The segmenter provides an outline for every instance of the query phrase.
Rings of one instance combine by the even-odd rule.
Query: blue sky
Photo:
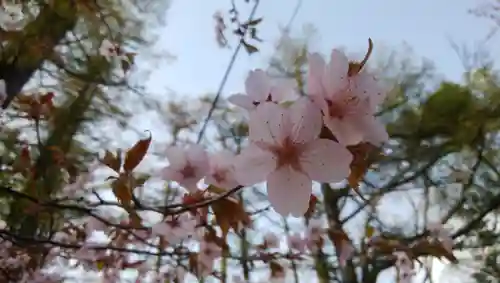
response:
[[[477,7],[482,1],[462,0],[421,0],[417,1],[383,0],[374,1],[360,0],[308,0],[303,3],[291,30],[299,32],[302,26],[307,23],[313,24],[318,30],[319,38],[314,42],[315,50],[326,53],[334,46],[345,46],[349,51],[360,52],[366,50],[367,38],[372,37],[376,48],[382,44],[396,48],[405,43],[411,46],[416,54],[434,61],[439,71],[451,79],[460,79],[464,69],[457,55],[450,47],[449,39],[472,46],[483,40],[494,26],[490,21],[476,17],[468,13],[469,9]],[[214,38],[214,22],[212,16],[216,10],[228,11],[231,0],[173,0],[172,5],[167,16],[167,25],[160,33],[159,47],[168,51],[178,57],[176,61],[156,70],[150,80],[149,85],[154,92],[158,92],[167,87],[181,94],[195,95],[216,91],[229,60],[232,50],[218,48]],[[264,67],[273,49],[273,45],[279,35],[279,26],[287,24],[296,4],[296,0],[262,0],[256,15],[265,18],[260,27],[261,38],[265,41],[259,45],[262,52],[251,57],[241,53],[225,89],[224,95],[241,90],[246,73],[251,68]],[[494,38],[487,44],[494,58],[500,54],[497,47],[500,39]],[[251,7],[242,0],[237,0],[243,16]]]

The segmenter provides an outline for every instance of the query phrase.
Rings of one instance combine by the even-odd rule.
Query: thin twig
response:
[[[227,68],[220,84],[218,90],[209,110],[207,116],[204,121],[201,129],[198,135],[197,140],[197,145],[201,141],[205,133],[208,123],[212,117],[213,113],[217,106],[217,103],[226,84],[229,76],[233,68],[235,62],[243,44],[243,40],[244,34],[239,42],[233,53]],[[260,0],[255,0],[255,3],[251,12],[248,19],[249,23],[254,17],[260,2]],[[245,34],[248,32],[245,30]]]

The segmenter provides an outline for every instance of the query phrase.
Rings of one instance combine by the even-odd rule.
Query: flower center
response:
[[[178,228],[182,225],[180,225],[180,220],[179,222],[178,218],[173,218],[170,220],[166,222],[173,228]]]
[[[183,175],[184,178],[191,178],[195,177],[195,169],[192,165],[188,164],[179,172]]]
[[[207,257],[210,257],[214,255],[214,253],[210,247],[206,247],[203,252]]]
[[[301,170],[300,165],[299,158],[302,150],[301,149],[300,144],[294,143],[291,139],[287,137],[280,146],[271,149],[272,151],[278,159],[277,166],[279,169],[281,166],[288,165],[294,169],[299,171]]]
[[[328,107],[328,115],[335,118],[342,119],[344,116],[345,115],[343,107],[337,102],[335,102],[329,99],[326,100]]]
[[[218,170],[212,175],[216,182],[220,183],[226,180],[227,170]]]
[[[330,99],[326,99],[326,101],[328,108],[328,115],[333,118],[342,119],[351,113],[356,107],[359,103],[360,99],[356,96],[352,95],[346,95],[345,97],[335,101]]]

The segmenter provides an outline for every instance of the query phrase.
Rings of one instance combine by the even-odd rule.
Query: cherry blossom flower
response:
[[[305,238],[307,246],[310,250],[314,251],[317,247],[318,244],[322,238],[323,232],[324,231],[323,226],[323,222],[319,219],[312,219],[309,223],[306,230]]]
[[[431,237],[433,237],[439,240],[447,251],[451,253],[453,250],[453,240],[450,235],[449,231],[443,227],[441,223],[429,223],[427,227],[431,235]]]
[[[105,223],[94,217],[91,216],[87,218],[85,222],[85,227],[86,235],[89,236],[95,231],[106,231],[107,226],[106,225]]]
[[[184,239],[194,234],[196,230],[197,222],[196,218],[192,217],[191,218],[189,214],[185,213],[178,216],[174,216],[170,217],[167,221],[158,223],[152,226],[152,236],[164,236],[170,244],[175,244]]]
[[[306,251],[305,250],[307,244],[307,240],[299,234],[295,233],[295,234],[288,235],[287,239],[288,241],[288,245],[290,249],[294,249],[302,253]]]
[[[330,63],[326,64],[323,58],[317,53],[310,55],[309,60],[308,89],[309,94],[322,110],[324,117],[324,123],[332,132],[340,143],[348,145],[352,145],[357,144],[362,141],[366,141],[378,145],[387,140],[388,135],[383,124],[377,120],[374,116],[376,106],[382,102],[386,94],[378,84],[374,76],[369,73],[365,70],[353,75],[349,74],[349,60],[341,50],[334,49],[331,54]]]
[[[221,256],[222,250],[219,246],[212,242],[201,241],[200,246],[200,251],[198,255],[198,271],[200,276],[206,276],[212,273],[214,266],[214,260]]]
[[[234,179],[234,160],[235,156],[231,151],[225,150],[214,154],[209,157],[210,168],[209,172],[205,178],[205,183],[213,185],[223,189],[231,189],[238,186],[238,182]]]
[[[393,256],[397,257],[396,258],[395,266],[398,267],[404,266],[411,265],[411,263],[410,259],[407,254],[407,253],[400,251],[395,251],[394,253],[393,251]]]
[[[87,190],[85,190],[85,186],[93,181],[94,179],[93,173],[101,166],[99,162],[95,162],[89,166],[87,173],[86,171],[77,176],[75,181],[72,183],[66,184],[62,191],[62,195],[70,197],[80,197],[84,196]]]
[[[173,282],[183,282],[185,281],[186,271],[183,267],[178,266],[174,268],[169,270],[167,274],[171,279],[172,280],[178,280]]]
[[[264,235],[264,245],[268,248],[278,248],[280,243],[280,242],[279,238],[273,233],[269,232]]]
[[[344,267],[349,259],[353,256],[355,252],[355,248],[354,247],[349,241],[345,240],[343,240],[341,245],[340,248],[340,253],[338,256],[338,258],[340,266]]]
[[[99,257],[96,251],[85,246],[83,246],[73,254],[73,258],[83,261],[96,261]]]
[[[197,184],[202,178],[206,176],[209,171],[210,167],[207,153],[205,151],[200,145],[192,145],[187,148],[183,148],[175,146],[171,147],[166,150],[166,155],[170,163],[171,164],[162,170],[163,179],[177,182],[178,183],[189,191],[193,192],[197,192]]]
[[[101,43],[101,45],[99,49],[99,54],[103,56],[108,60],[112,59],[117,58],[122,55],[121,52],[120,47],[116,44],[107,39],[104,39]]]
[[[413,263],[410,259],[407,253],[406,253],[402,251],[397,251],[393,252],[393,254],[396,258],[395,266],[397,270],[397,277],[398,283],[407,283],[412,282],[412,278],[416,273],[413,267]]]
[[[255,109],[260,104],[264,102],[271,102],[280,103],[294,98],[295,94],[291,81],[286,80],[271,80],[264,70],[258,69],[250,72],[245,82],[245,86],[246,94],[235,94],[229,97],[228,101],[249,111]]]
[[[301,216],[307,211],[312,190],[312,180],[320,182],[340,182],[349,175],[349,165],[352,160],[352,155],[347,149],[334,141],[317,138],[322,128],[321,114],[313,104],[306,98],[301,98],[288,108],[269,102],[261,104],[250,114],[249,129],[249,138],[251,142],[235,160],[235,173],[236,179],[240,184],[248,186],[267,180],[267,191],[269,200],[276,211],[285,216],[289,214],[296,216]]]

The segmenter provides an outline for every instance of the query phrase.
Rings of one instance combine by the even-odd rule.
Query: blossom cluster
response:
[[[341,182],[350,174],[350,167],[353,157],[347,146],[366,142],[379,146],[389,138],[383,124],[375,116],[377,107],[384,99],[386,93],[373,74],[363,68],[369,55],[361,63],[351,62],[343,52],[334,48],[328,63],[317,53],[309,54],[308,65],[307,95],[299,96],[291,83],[271,79],[265,71],[258,69],[250,72],[245,83],[246,93],[231,95],[228,100],[248,113],[249,134],[247,146],[237,156],[227,151],[208,154],[201,145],[177,146],[167,149],[166,155],[170,163],[162,172],[163,179],[170,181],[174,181],[191,192],[199,191],[197,184],[202,178],[206,184],[228,190],[240,186],[251,186],[266,181],[268,198],[275,211],[284,216],[291,215],[299,217],[307,211],[312,190],[312,181],[324,183]],[[334,138],[323,138],[324,131],[329,131]]]

